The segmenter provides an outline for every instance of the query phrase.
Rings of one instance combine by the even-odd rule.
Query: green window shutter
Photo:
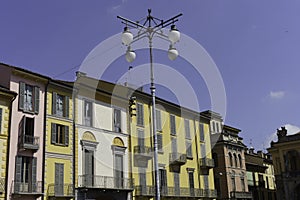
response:
[[[51,123],[51,143],[54,144],[55,144],[57,140],[56,125],[55,123]]]
[[[156,119],[157,123],[156,121],[157,129],[159,131],[163,130],[162,129],[161,118],[161,114],[160,110],[156,110]]]
[[[40,95],[40,88],[38,87],[34,87],[34,110],[35,114],[38,114],[39,113],[39,109]]]
[[[68,146],[69,144],[69,127],[67,126],[63,127],[66,129],[64,129],[65,131],[65,135],[64,133],[65,137],[65,145]]]
[[[24,105],[25,97],[24,99],[25,91],[25,84],[24,82],[20,82],[19,87],[19,110],[24,110]]]
[[[56,107],[57,97],[57,93],[53,92],[52,97],[52,114],[55,115],[56,115]]]
[[[65,96],[64,99],[64,117],[70,118],[69,117],[69,96]]]
[[[144,143],[144,139],[145,135],[144,137],[144,131],[140,129],[138,129],[138,145],[143,147],[145,145]]]
[[[33,191],[35,192],[37,188],[37,182],[36,178],[37,172],[37,159],[38,158],[34,157],[32,159],[32,191]]]
[[[64,193],[64,164],[59,163],[55,163],[55,194],[58,195],[63,195]]]

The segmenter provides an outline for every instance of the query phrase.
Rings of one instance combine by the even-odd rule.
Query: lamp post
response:
[[[136,57],[135,52],[131,49],[131,44],[145,37],[148,38],[149,45],[150,61],[150,88],[152,99],[152,135],[154,138],[154,159],[155,181],[155,194],[156,200],[160,200],[160,184],[158,166],[158,149],[156,129],[156,121],[155,90],[156,88],[154,82],[153,57],[153,51],[152,40],[155,35],[157,35],[161,38],[170,41],[170,46],[168,52],[168,56],[170,60],[175,60],[178,55],[178,52],[174,46],[175,43],[179,41],[180,37],[180,32],[176,28],[174,24],[182,14],[181,13],[165,21],[152,16],[151,13],[151,9],[148,9],[148,14],[145,20],[142,24],[138,22],[133,21],[117,15],[118,20],[119,18],[125,26],[124,30],[122,34],[122,42],[127,48],[125,57],[128,62],[133,62]],[[162,29],[171,25],[171,29],[166,36],[162,31]],[[135,36],[130,32],[129,27],[137,29],[138,31],[137,35]]]

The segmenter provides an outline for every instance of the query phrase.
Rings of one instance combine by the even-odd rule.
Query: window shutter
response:
[[[144,123],[144,116],[143,105],[139,103],[137,105],[137,123],[138,125],[142,125],[143,127]]]
[[[51,143],[54,144],[55,144],[57,140],[56,136],[57,138],[56,128],[56,124],[55,123],[51,123]]]
[[[67,145],[69,145],[69,127],[67,126],[65,126],[65,145],[69,146]]]
[[[24,110],[24,103],[25,97],[24,99],[25,91],[25,84],[24,82],[20,82],[19,87],[19,110]]]
[[[200,137],[200,141],[204,141],[205,137],[204,139],[204,125],[200,123],[199,125]]]
[[[38,114],[39,112],[39,108],[40,94],[40,88],[38,87],[34,87],[34,96],[35,94],[34,99],[34,110],[35,114]]]
[[[160,131],[162,130],[161,118],[161,114],[160,110],[156,110],[156,116],[157,124],[156,122],[157,128],[157,130]]]
[[[34,157],[32,159],[32,191],[33,191],[35,192],[37,188],[37,182],[36,178],[37,170],[37,159],[38,158]]]
[[[15,173],[15,181],[18,183],[22,182],[21,181],[22,175],[21,177],[22,172],[21,174],[22,166],[22,156],[16,156],[16,160],[15,163],[16,161],[15,166],[16,164]]]
[[[144,143],[144,139],[145,135],[144,137],[144,131],[139,129],[138,130],[138,145],[143,147],[145,145]]]
[[[121,111],[118,109],[114,109],[114,123],[115,131],[117,132],[121,132]]]
[[[191,139],[190,131],[189,120],[187,119],[184,120],[185,125],[185,129],[186,137],[187,139]]]
[[[163,144],[162,138],[162,134],[157,134],[157,138],[158,148],[159,151],[162,151],[163,147],[163,146],[162,142]]]
[[[23,142],[25,141],[25,137],[26,131],[25,133],[26,129],[26,118],[25,114],[22,118],[21,122],[20,120],[19,129],[19,136],[22,136],[18,138],[20,139],[23,140],[18,142]]]
[[[176,131],[175,116],[174,115],[170,115],[170,125],[171,133],[172,135],[176,135]]]
[[[69,117],[69,96],[65,96],[64,99],[64,117],[70,118]]]
[[[57,93],[53,92],[52,97],[52,114],[55,115],[56,115],[56,109],[57,97]]]

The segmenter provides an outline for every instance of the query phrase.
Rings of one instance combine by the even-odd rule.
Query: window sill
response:
[[[160,154],[164,154],[164,151],[162,150],[158,150],[159,155]]]
[[[63,147],[68,147],[68,145],[57,143],[50,143],[53,145]]]
[[[192,160],[193,160],[193,159],[192,155],[191,157],[187,156],[187,159]]]

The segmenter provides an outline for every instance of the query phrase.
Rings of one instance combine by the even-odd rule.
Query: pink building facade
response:
[[[45,100],[45,87],[48,81],[48,78],[31,72],[26,70],[2,64],[0,64],[0,70],[4,78],[0,79],[0,84],[19,94],[12,105],[11,126],[9,142],[8,173],[7,176],[7,199],[42,199],[44,166],[43,164],[44,138],[44,122],[45,114],[44,110]]]

